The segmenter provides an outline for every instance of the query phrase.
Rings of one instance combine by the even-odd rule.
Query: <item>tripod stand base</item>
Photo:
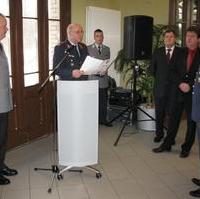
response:
[[[53,175],[50,186],[49,185],[48,193],[51,193],[52,191],[53,184],[55,180],[56,176],[59,181],[59,176],[62,176],[62,173],[66,171],[75,171],[71,169],[75,167],[76,166],[69,166],[63,169],[58,173],[54,175]],[[85,168],[92,171],[96,173],[96,178],[98,179],[102,177],[102,175],[100,171],[90,166],[85,166],[87,167],[83,167]]]
[[[131,104],[133,105],[129,107],[122,113],[128,112],[128,115],[123,125],[117,138],[114,144],[114,146],[117,146],[120,139],[126,126],[127,126],[129,120],[131,116],[131,113],[133,117],[135,115],[132,113],[137,113],[137,109],[138,110],[140,111],[150,119],[146,120],[138,120],[136,116],[133,118],[135,118],[135,122],[138,121],[136,122],[151,121],[156,121],[155,118],[154,118],[148,113],[140,107],[139,107],[134,104]],[[165,126],[164,128],[166,128]]]
[[[123,132],[128,123],[129,120],[132,112],[132,110],[129,106],[125,111],[129,112],[128,113],[128,115],[123,125],[117,138],[114,144],[114,146],[117,146],[120,138],[121,138]]]
[[[96,173],[96,178],[98,179],[102,177],[102,175],[100,171],[90,166],[86,166],[82,168],[85,168]],[[70,169],[76,166],[69,166],[60,171],[58,175],[60,175],[64,172],[68,170],[72,170]]]
[[[51,193],[53,184],[56,177],[58,180],[63,180],[64,177],[63,176],[60,172],[60,170],[58,166],[56,165],[52,165],[50,170],[50,168],[34,168],[35,171],[49,171],[53,173],[53,174],[50,185],[47,191],[49,193]],[[77,170],[78,169],[74,170],[76,169],[68,169],[69,172],[77,172],[82,173],[83,171],[81,169]]]
[[[63,176],[62,173],[66,171],[75,172],[83,173],[82,169],[71,169],[75,167],[76,166],[68,166],[61,170],[59,168],[57,165],[52,165],[52,168],[51,169],[43,168],[34,168],[35,171],[51,171],[53,174],[53,176],[52,176],[50,184],[48,189],[47,192],[50,193],[52,192],[52,189],[55,179],[59,180],[63,180]],[[103,176],[102,175],[100,171],[90,166],[85,166],[87,167],[83,167],[85,168],[92,171],[96,173],[96,178],[99,179]]]

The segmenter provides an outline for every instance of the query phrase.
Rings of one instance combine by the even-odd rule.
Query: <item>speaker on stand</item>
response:
[[[139,60],[150,59],[152,54],[152,50],[153,32],[153,18],[148,16],[138,15],[134,15],[136,16],[129,16],[124,18],[124,50],[125,58],[130,60]]]
[[[138,63],[137,65],[137,60],[141,60],[150,59],[152,54],[153,29],[153,18],[149,16],[137,15],[133,16],[128,16],[124,18],[124,54],[126,59],[131,60],[132,60],[132,67],[133,81],[132,92],[131,90],[132,95],[130,104],[125,110],[116,117],[112,119],[109,123],[111,123],[123,114],[127,112],[127,117],[116,140],[114,144],[116,147],[122,134],[131,117],[134,118],[135,123],[137,120],[137,110],[139,110],[150,118],[150,119],[155,121],[155,118],[154,118],[139,107],[137,105],[137,94],[136,89],[137,81],[137,77],[139,74],[140,69]]]

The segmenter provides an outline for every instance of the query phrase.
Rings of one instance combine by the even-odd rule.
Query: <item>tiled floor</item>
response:
[[[154,134],[150,132],[137,131],[133,126],[128,127],[121,138],[117,147],[114,147],[113,144],[119,132],[121,126],[116,124],[113,128],[103,127],[100,128],[99,149],[99,163],[96,167],[101,170],[103,175],[101,179],[96,179],[94,173],[86,170],[82,173],[78,173],[64,172],[64,179],[55,183],[51,194],[47,193],[47,189],[51,177],[51,173],[45,171],[35,172],[33,167],[49,167],[52,163],[52,146],[53,144],[52,137],[39,140],[22,148],[11,151],[7,154],[7,161],[8,165],[17,168],[19,172],[18,176],[10,178],[12,182],[9,186],[0,186],[0,198],[3,199],[190,199],[188,191],[198,188],[190,182],[191,178],[198,175],[198,148],[196,144],[188,158],[184,159],[179,158],[179,152],[185,130],[183,122],[179,132],[179,136],[176,141],[176,146],[173,147],[173,152],[169,153],[156,154],[152,153],[151,149],[156,146],[152,141]]]

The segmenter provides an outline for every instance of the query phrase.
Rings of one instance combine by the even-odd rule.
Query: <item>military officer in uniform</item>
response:
[[[196,76],[195,83],[193,87],[192,105],[192,118],[196,123],[196,131],[198,140],[199,148],[199,157],[200,155],[200,67],[199,65],[199,69]],[[196,197],[200,197],[200,188],[194,191],[190,191],[190,195]],[[200,186],[200,179],[196,178],[192,178],[192,182],[197,185]]]
[[[108,123],[107,122],[107,97],[108,87],[109,85],[108,80],[107,71],[103,71],[99,74],[97,74],[89,76],[89,79],[92,80],[98,80],[99,82],[99,123],[103,125],[105,125],[109,127],[113,125]],[[101,29],[98,29],[94,31],[94,43],[88,46],[88,51],[89,55],[98,59],[100,59],[105,60],[110,59],[110,48],[107,46],[103,44],[104,37],[103,32]]]
[[[61,80],[86,80],[88,77],[83,74],[83,71],[80,71],[81,66],[83,63],[85,59],[88,54],[87,48],[85,44],[81,43],[83,36],[83,28],[78,24],[69,24],[67,28],[67,38],[63,43],[62,41],[59,45],[55,46],[53,60],[53,66],[56,67],[59,62],[66,56],[66,59],[63,61],[55,72],[56,76],[57,74]]]

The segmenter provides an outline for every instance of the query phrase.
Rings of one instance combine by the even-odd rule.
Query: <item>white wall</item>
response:
[[[111,53],[111,60],[115,59],[119,50],[121,49],[121,12],[117,10],[107,9],[90,6],[86,8],[86,44],[88,45],[94,42],[94,37],[93,37],[95,28],[96,29],[102,29],[104,33],[104,44],[110,47]],[[119,87],[120,83],[120,76],[114,69],[114,65],[112,65],[109,70],[108,73],[111,77],[115,78],[116,82]]]

